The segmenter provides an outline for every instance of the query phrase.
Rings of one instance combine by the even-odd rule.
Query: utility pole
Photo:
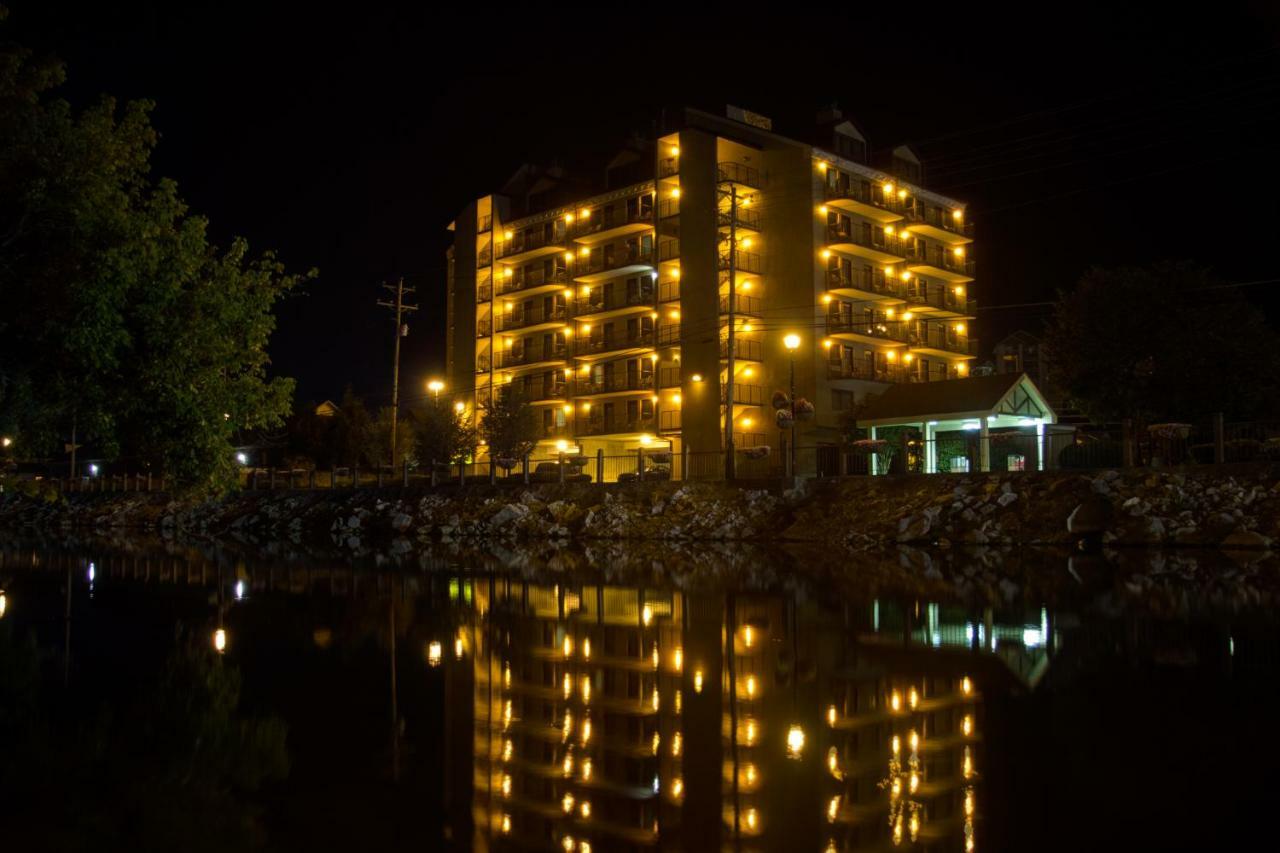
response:
[[[737,196],[736,185],[730,182],[728,277],[728,299],[727,364],[725,390],[725,479],[732,482],[736,477],[736,467],[733,425],[734,397],[736,281],[736,218]]]
[[[377,301],[378,306],[394,310],[395,327],[393,377],[393,392],[390,441],[391,455],[390,463],[393,468],[397,465],[396,459],[398,422],[400,345],[401,338],[407,336],[408,327],[404,320],[404,315],[418,310],[418,305],[405,305],[404,294],[415,292],[413,288],[406,288],[401,277],[395,286],[383,284],[383,288],[395,294],[395,303],[382,300]]]

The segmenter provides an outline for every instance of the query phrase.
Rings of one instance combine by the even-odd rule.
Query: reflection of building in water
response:
[[[587,851],[679,846],[685,849],[871,849],[976,850],[979,844],[982,685],[1008,671],[989,651],[1017,646],[1028,660],[1042,654],[1049,627],[996,625],[989,614],[948,614],[931,605],[896,606],[882,602],[835,611],[768,594],[730,595],[591,585],[544,585],[494,578],[459,582],[451,588],[460,617],[453,649],[445,643],[450,682],[450,747],[465,750],[466,731],[474,728],[474,756],[454,756],[467,775],[453,777],[457,796],[470,801],[472,845],[479,849],[517,847]],[[1038,666],[1012,655],[1014,675]]]

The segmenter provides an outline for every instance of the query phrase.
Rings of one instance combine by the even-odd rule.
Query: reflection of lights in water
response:
[[[754,764],[747,764],[745,768],[746,784],[749,786],[753,786],[757,783],[758,775],[757,770]]]
[[[673,657],[673,663],[674,669],[678,672],[682,671],[683,663],[683,652],[682,647],[678,647],[674,650]]]
[[[973,719],[971,715],[966,714],[962,720],[962,731],[965,736],[968,736],[972,734],[973,724]]]
[[[693,684],[696,693],[701,693],[703,688],[704,680],[704,676],[703,671],[700,669],[695,671],[694,675]]]
[[[583,676],[581,680],[581,688],[582,698],[584,703],[589,703],[591,695],[591,681],[589,676]]]
[[[95,582],[96,574],[96,567],[94,562],[90,562],[88,566],[87,573],[87,580],[91,583]]]
[[[837,747],[829,747],[827,759],[828,769],[833,776],[837,775],[839,764],[839,757]]]
[[[910,748],[913,753],[917,751],[919,746],[919,735],[914,729],[909,732],[908,740]]]
[[[245,596],[245,592],[246,588],[243,580],[237,580],[234,589],[234,595],[237,600],[243,600]]]
[[[564,697],[567,701],[572,691],[572,682],[571,675],[567,672],[563,675],[562,684],[562,688]]]
[[[757,727],[754,720],[748,720],[746,724],[745,739],[745,743],[749,746],[754,744],[757,734]]]
[[[563,775],[567,777],[572,775],[573,771],[573,759],[571,753],[566,753],[562,763],[562,769]]]
[[[442,644],[438,641],[431,641],[428,646],[427,653],[427,659],[430,666],[435,667],[440,666],[442,659]]]
[[[753,808],[746,810],[745,816],[747,828],[753,831],[757,829],[759,821],[757,810]]]
[[[682,690],[676,689],[674,695],[674,709],[676,714],[682,713]]]
[[[655,731],[653,735],[651,747],[653,755],[657,756],[660,746],[660,734]],[[679,737],[678,733],[675,737]]]
[[[830,799],[827,809],[827,818],[829,822],[834,822],[839,812],[840,798],[838,795]]]
[[[801,757],[805,744],[805,734],[803,730],[799,725],[793,724],[788,731],[786,741],[787,752],[788,758],[797,759]]]
[[[454,648],[455,659],[462,659],[464,652],[464,643],[463,638],[460,636],[455,639]]]
[[[4,590],[0,590],[0,618],[3,618],[7,610],[7,595]]]
[[[655,641],[651,654],[651,659],[652,667],[656,670],[660,667],[660,655],[657,643]]]
[[[900,736],[894,735],[891,740],[891,748],[892,752],[895,756],[899,754],[901,746]]]
[[[903,831],[903,825],[902,816],[898,815],[893,824],[892,839],[894,846],[901,844]]]
[[[656,686],[652,693],[651,704],[653,711],[658,711],[660,706],[660,695]]]
[[[746,679],[746,691],[749,698],[754,698],[756,694],[758,686],[756,676],[752,675]]]
[[[571,836],[567,835],[562,838],[562,846],[565,851],[572,851],[575,847],[575,839]]]
[[[672,748],[672,756],[677,757],[681,754],[682,742],[682,736],[681,732],[677,731],[673,733]]]
[[[971,748],[965,745],[963,756],[962,771],[965,779],[973,778],[974,773],[973,761],[971,753]]]
[[[512,701],[508,699],[504,702],[503,715],[503,722],[504,728],[509,726],[512,719]]]
[[[503,814],[501,825],[501,829],[504,834],[509,834],[511,830],[511,816],[508,814]]]
[[[964,800],[964,812],[966,816],[973,816],[975,809],[975,800],[973,788],[966,789]]]
[[[838,711],[835,705],[829,705],[827,712],[827,721],[830,726],[834,726],[837,720]]]
[[[914,709],[917,707],[919,698],[916,688],[912,687],[909,692],[908,697],[908,703],[910,708]]]
[[[213,634],[213,644],[216,652],[220,654],[226,651],[227,643],[227,632],[222,628],[217,628]]]
[[[972,692],[972,681],[968,676],[962,677],[961,686],[961,690],[964,695],[970,695]]]
[[[897,690],[891,692],[890,701],[890,707],[895,713],[901,709],[901,697]]]
[[[504,665],[503,678],[504,687],[508,688],[511,686],[512,674],[509,663],[508,665]]]
[[[683,792],[683,782],[681,777],[678,777],[673,780],[672,791],[673,796],[677,798],[681,797]]]
[[[562,742],[567,742],[572,731],[573,719],[571,711],[566,708],[562,730]],[[568,695],[568,691],[566,691],[566,699]]]
[[[580,805],[580,813],[583,819],[591,818],[591,803],[588,801],[583,801]]]
[[[561,803],[563,811],[567,814],[572,811],[575,801],[574,796],[570,793],[566,793],[562,799]]]
[[[502,755],[502,761],[510,761],[513,756],[514,750],[513,740],[505,739],[503,744]]]
[[[655,794],[659,793],[660,789],[660,780],[658,775],[654,775],[651,786],[652,790]]]
[[[501,790],[504,797],[510,797],[512,789],[512,777],[508,774],[504,774],[501,783]]]
[[[566,635],[564,638],[562,648],[564,657],[568,658],[572,655],[573,647],[573,642],[570,636]]]
[[[648,626],[651,624],[653,616],[653,612],[650,605],[646,604],[643,608],[642,613],[642,620],[644,625]]]
[[[584,659],[590,659],[591,655],[591,643],[589,638],[584,638],[583,643],[583,655]]]
[[[753,647],[754,643],[754,629],[750,624],[743,627],[743,641],[744,647],[749,649]]]
[[[592,774],[592,770],[593,768],[591,758],[587,758],[583,760],[582,771],[582,779],[585,781],[590,781]]]
[[[590,741],[592,730],[591,722],[589,719],[583,721],[581,740],[584,745]]]

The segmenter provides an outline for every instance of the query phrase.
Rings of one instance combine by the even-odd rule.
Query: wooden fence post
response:
[[[523,457],[522,464],[522,475],[524,484],[527,485],[530,483],[530,454],[526,453]]]
[[[637,477],[638,481],[643,482],[644,478],[644,457],[643,448],[637,448]]]
[[[562,452],[558,452],[558,467],[559,483],[564,486],[565,480],[565,454]]]
[[[1215,463],[1220,465],[1225,462],[1225,431],[1224,414],[1220,412],[1214,414],[1213,418],[1214,440],[1214,459]]]
[[[409,485],[409,464],[407,459],[402,461],[402,487],[406,489]]]

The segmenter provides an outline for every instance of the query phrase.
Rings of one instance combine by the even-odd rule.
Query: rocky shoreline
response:
[[[1234,471],[1106,471],[860,478],[801,482],[795,489],[732,488],[713,483],[646,483],[620,487],[540,485],[514,489],[477,485],[465,488],[245,492],[202,503],[149,493],[77,494],[44,501],[13,493],[0,496],[0,529],[136,529],[261,541],[321,539],[353,549],[379,538],[457,541],[617,540],[803,542],[860,550],[903,544],[938,546],[1072,545],[1084,537],[1106,546],[1183,547],[1265,550],[1280,539],[1280,470],[1257,468]]]

